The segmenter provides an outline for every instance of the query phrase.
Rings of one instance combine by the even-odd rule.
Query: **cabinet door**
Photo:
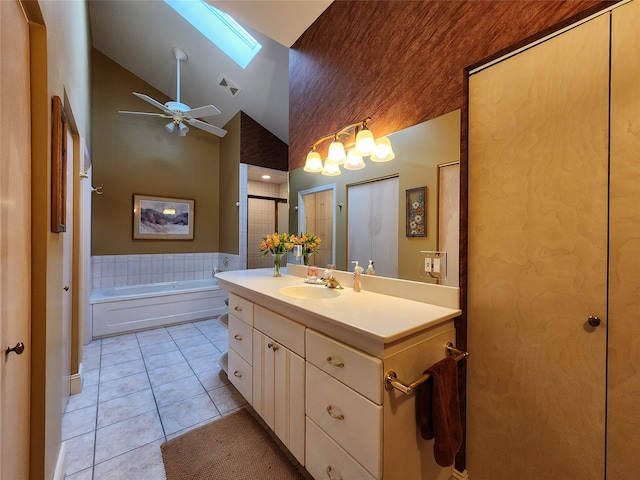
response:
[[[260,416],[300,463],[304,465],[305,438],[304,405],[305,364],[302,358],[278,343],[258,330],[254,330],[253,347],[253,407]]]
[[[252,406],[269,427],[275,431],[275,407],[274,403],[275,397],[275,372],[274,353],[272,348],[275,343],[270,338],[254,328],[253,335],[253,402]]]
[[[469,79],[468,203],[468,349],[474,354],[468,365],[467,430],[467,467],[473,477],[528,479],[557,478],[602,479],[604,473],[605,377],[606,354],[609,46],[609,16],[603,15],[472,75]],[[586,322],[590,315],[601,317],[602,325],[595,329]]]
[[[275,386],[274,391],[274,413],[275,433],[299,462],[304,466],[305,440],[305,360],[286,348],[276,345],[276,349],[273,353],[274,359]]]

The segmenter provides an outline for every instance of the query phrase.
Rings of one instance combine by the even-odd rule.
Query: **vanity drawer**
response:
[[[381,360],[363,353],[312,330],[307,328],[306,335],[306,345],[307,351],[306,360],[376,403],[381,405],[383,392],[383,365]]]
[[[254,304],[250,301],[231,293],[229,295],[229,312],[249,325],[253,325],[253,320]]]
[[[229,317],[228,329],[229,341],[229,347],[233,349],[250,365],[252,365],[252,350],[253,328],[249,325],[236,317],[232,313]]]
[[[370,474],[343,449],[333,440],[328,436],[312,421],[307,416],[306,421],[306,462],[305,467],[308,472],[316,479],[375,480]]]
[[[375,477],[380,477],[382,473],[382,432],[383,408],[364,397],[314,366],[307,362],[306,375],[306,415],[361,464]]]
[[[281,315],[277,314],[256,304],[254,311],[254,327],[280,344],[304,358],[305,356],[305,331],[306,327],[301,324],[292,321]]]
[[[232,349],[228,349],[228,377],[231,382],[237,389],[242,396],[251,404],[252,402],[252,367],[236,352]]]

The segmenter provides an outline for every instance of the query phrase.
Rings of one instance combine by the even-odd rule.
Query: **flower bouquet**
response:
[[[264,237],[260,245],[260,250],[263,257],[270,253],[274,259],[274,277],[281,277],[280,267],[281,265],[281,257],[289,251],[293,250],[294,242],[291,240],[296,238],[292,234],[291,236],[286,233],[278,234],[277,232]]]

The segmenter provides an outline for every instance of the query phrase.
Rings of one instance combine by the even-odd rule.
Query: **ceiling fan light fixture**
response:
[[[156,113],[129,111],[125,111],[119,110],[119,113],[125,114],[149,116],[154,116],[173,120],[163,126],[170,133],[176,132],[176,125],[178,128],[177,134],[184,137],[190,130],[183,122],[212,134],[222,137],[228,132],[223,129],[197,119],[221,114],[220,110],[213,105],[207,105],[195,108],[191,108],[180,101],[180,62],[186,62],[188,58],[185,52],[175,46],[173,52],[176,59],[177,82],[176,95],[176,101],[169,101],[163,104],[145,94],[133,92],[135,96],[159,109],[163,113]]]

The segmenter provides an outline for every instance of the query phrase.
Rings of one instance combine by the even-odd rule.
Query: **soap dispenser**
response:
[[[365,272],[368,275],[375,275],[375,271],[374,267],[373,260],[369,260],[369,264]]]
[[[356,292],[360,292],[361,290],[361,275],[364,270],[364,268],[358,265],[358,261],[351,261],[353,262],[350,262],[355,264],[354,270],[353,291]]]

